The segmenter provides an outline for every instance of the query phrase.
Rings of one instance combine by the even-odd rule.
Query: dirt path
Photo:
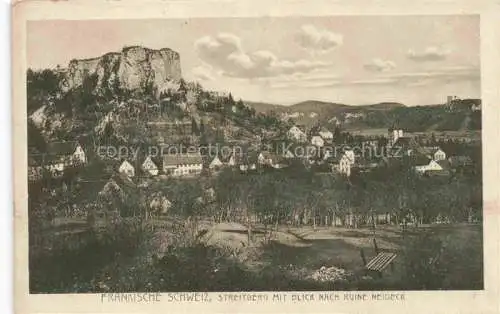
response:
[[[295,228],[280,227],[278,232],[274,231],[269,242],[264,244],[264,231],[260,228],[253,230],[253,242],[248,246],[248,236],[246,226],[234,223],[226,223],[213,226],[206,236],[207,243],[230,248],[239,251],[247,262],[253,265],[293,265],[312,269],[324,266],[335,266],[355,270],[363,267],[360,251],[362,248],[366,257],[370,258],[375,255],[372,230],[367,229],[355,229],[323,227],[315,230],[311,227]],[[377,230],[375,236],[378,248],[397,252],[401,240],[399,228],[389,227]]]

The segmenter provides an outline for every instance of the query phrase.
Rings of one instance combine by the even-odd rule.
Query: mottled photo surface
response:
[[[27,22],[26,37],[29,263],[29,293],[206,292],[275,291],[483,290],[483,229],[480,55],[479,15],[419,15],[351,16],[98,20],[44,20]]]

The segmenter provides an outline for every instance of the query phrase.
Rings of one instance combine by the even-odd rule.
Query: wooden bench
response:
[[[397,256],[397,254],[388,252],[380,252],[371,260],[367,263],[365,267],[367,270],[376,272],[380,274],[381,275],[383,271],[387,266],[391,265],[392,268],[392,263]]]

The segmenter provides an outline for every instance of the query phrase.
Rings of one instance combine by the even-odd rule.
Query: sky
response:
[[[28,22],[27,63],[33,69],[50,68],[58,65],[65,67],[71,59],[89,58],[120,50],[125,46],[140,45],[155,49],[168,47],[180,53],[183,78],[190,81],[199,81],[206,89],[232,93],[234,97],[246,100],[288,105],[307,100],[320,100],[355,105],[371,104],[388,101],[400,102],[408,106],[444,103],[448,94],[464,98],[480,98],[480,62],[479,17],[470,15],[427,16],[368,16],[213,18],[146,20],[72,20],[32,21]]]

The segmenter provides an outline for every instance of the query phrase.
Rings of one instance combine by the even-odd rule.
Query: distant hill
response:
[[[345,109],[351,107],[355,107],[336,103],[320,101],[312,100],[307,100],[309,101],[304,101],[293,105],[288,108],[293,111],[310,112],[317,112],[332,111],[336,111],[340,109]]]
[[[395,102],[386,102],[356,106],[315,100],[304,101],[290,106],[283,106],[259,103],[255,106],[251,102],[247,104],[254,107],[258,112],[266,112],[273,111],[279,114],[284,118],[292,119],[298,124],[309,126],[319,123],[333,128],[338,124],[350,129],[371,129],[386,128],[395,123],[410,131],[425,131],[466,130],[477,130],[481,128],[481,111],[471,112],[471,104],[481,104],[479,99],[463,99],[454,104],[453,109],[442,104],[435,105],[408,107],[401,103]]]
[[[386,102],[374,104],[356,106],[315,100],[308,100],[289,106],[257,102],[245,101],[246,104],[254,108],[258,112],[265,112],[274,111],[279,113],[283,112],[294,113],[292,112],[313,113],[311,112],[320,113],[340,113],[346,111],[378,110],[388,110],[401,107],[405,107],[402,103]]]
[[[370,105],[361,106],[364,108],[375,110],[390,110],[396,108],[406,107],[404,104],[395,102],[381,102],[383,103],[379,103]]]

